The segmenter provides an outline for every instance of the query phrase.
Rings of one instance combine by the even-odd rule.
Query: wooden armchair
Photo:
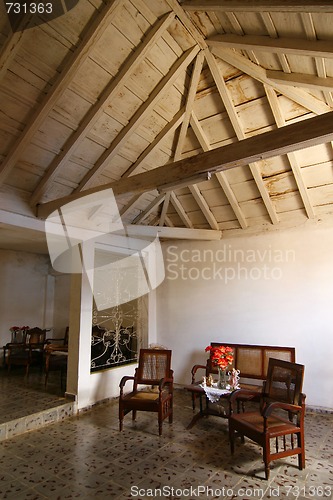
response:
[[[64,389],[64,385],[63,380],[67,374],[68,354],[69,328],[67,326],[63,338],[48,339],[45,348],[45,386],[47,386],[48,379],[50,371],[59,371],[60,373],[61,389]]]
[[[261,395],[260,406],[257,411],[246,411],[242,413],[234,413],[234,408],[238,398],[251,397],[257,397],[257,392],[241,389],[234,392],[230,398],[229,435],[230,439],[231,453],[234,454],[234,442],[236,433],[241,436],[243,442],[245,435],[263,448],[263,457],[265,465],[265,478],[269,479],[270,465],[271,461],[293,455],[298,455],[298,466],[301,471],[305,466],[304,424],[305,404],[305,395],[301,393],[303,381],[304,369],[303,365],[276,359],[270,357],[268,367],[267,378]],[[275,450],[273,446],[272,439],[275,441]]]
[[[140,349],[138,366],[133,377],[127,376],[123,377],[120,383],[119,414],[119,427],[121,432],[123,428],[123,420],[125,415],[132,411],[132,419],[135,420],[137,411],[146,411],[158,413],[158,419],[159,435],[162,435],[162,425],[163,421],[167,416],[169,419],[169,423],[172,423],[173,413],[173,372],[171,369],[171,350],[149,349]],[[124,386],[128,380],[133,380],[133,388],[131,392],[124,394]]]

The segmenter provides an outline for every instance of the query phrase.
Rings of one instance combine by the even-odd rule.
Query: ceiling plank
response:
[[[289,73],[287,74],[281,71],[271,70],[266,70],[266,75],[268,79],[274,82],[284,85],[290,85],[298,87],[303,87],[316,90],[323,90],[321,91],[333,90],[333,77],[326,77],[324,78],[313,75],[296,73]]]
[[[75,75],[78,69],[87,58],[116,13],[123,0],[114,0],[106,5],[102,11],[91,24],[83,40],[79,46],[68,59],[57,79],[46,96],[28,121],[23,131],[16,142],[15,142],[0,168],[0,186],[17,162],[35,134],[55,104],[57,100],[67,87]]]
[[[156,104],[161,98],[161,94],[169,89],[174,83],[180,75],[195,57],[199,50],[199,46],[194,46],[186,51],[176,62],[168,73],[156,86],[148,98],[134,114],[127,125],[121,130],[108,149],[102,154],[93,167],[83,178],[75,192],[78,192],[91,186],[93,182],[102,172],[109,162],[119,151],[124,145],[130,136],[143,122]]]
[[[119,91],[120,87],[124,86],[134,67],[140,64],[156,41],[160,38],[171,22],[174,18],[174,13],[169,13],[159,20],[148,33],[141,44],[128,59],[116,75],[110,82],[99,97],[96,103],[91,107],[78,128],[70,137],[59,154],[50,165],[46,173],[34,191],[31,198],[31,205],[36,205],[40,200],[43,194],[45,193],[55,177],[84,139],[87,133],[102,115],[105,107]]]
[[[229,91],[217,65],[215,58],[207,48],[205,52],[207,62],[223,102],[235,131],[238,139],[241,140],[245,139],[245,134],[239,118],[232,101]],[[256,184],[261,197],[268,213],[273,224],[277,224],[279,221],[276,211],[263,180],[262,177],[259,165],[254,162],[248,164]]]
[[[315,217],[315,213],[309,197],[309,194],[302,175],[301,169],[298,163],[296,156],[294,152],[289,152],[287,155],[298,189],[308,217],[313,218]],[[275,91],[269,86],[265,86],[266,94],[275,120],[278,127],[284,127],[286,123],[283,116],[278,102],[278,98]]]
[[[327,113],[261,134],[205,152],[193,157],[158,167],[152,170],[110,183],[98,186],[39,205],[37,211],[38,217],[45,218],[52,212],[68,202],[81,198],[89,194],[99,192],[112,188],[115,195],[127,193],[141,193],[150,191],[154,189],[162,189],[164,185],[175,184],[182,184],[195,176],[222,171],[247,165],[252,162],[274,157],[313,146],[330,142],[333,138],[333,113]]]
[[[316,114],[328,113],[332,109],[327,104],[301,89],[290,86],[290,87],[277,84],[267,78],[265,69],[256,65],[243,56],[233,50],[214,47],[212,47],[212,52],[226,62],[235,67],[264,84],[267,84],[272,86],[280,93]]]
[[[333,5],[331,0],[258,0],[204,0],[193,0],[189,1],[186,1],[181,4],[183,9],[186,11],[200,11],[245,12],[259,12],[263,11],[272,12],[302,12],[306,11],[315,12],[333,12]]]
[[[243,36],[232,34],[222,34],[211,37],[208,42],[209,46],[214,47],[237,48],[243,50],[258,50],[268,52],[275,54],[292,54],[302,56],[307,56],[333,58],[333,45],[331,41],[302,39],[296,38],[272,38],[268,36],[244,35]]]
[[[23,17],[20,21],[19,26],[16,27],[16,31],[11,33],[11,34],[6,41],[1,51],[0,56],[0,82],[2,81],[11,62],[14,58],[20,47],[24,38],[24,34],[31,20],[32,15],[23,16]]]

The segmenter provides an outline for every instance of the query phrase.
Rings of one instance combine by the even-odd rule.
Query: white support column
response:
[[[91,338],[93,297],[92,292],[87,275],[83,268],[83,274],[72,274],[71,290],[71,294],[69,347],[67,383],[67,389],[66,393],[70,396],[75,396],[78,409],[86,407],[91,403],[90,398],[90,370],[91,348]],[[85,261],[92,270],[94,261],[94,245],[90,242],[85,242],[83,250],[85,254]]]

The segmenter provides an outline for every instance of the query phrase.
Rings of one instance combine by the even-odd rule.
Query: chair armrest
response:
[[[272,402],[265,407],[262,413],[263,417],[266,418],[270,415],[271,415],[274,410],[278,409],[282,409],[289,412],[296,413],[302,411],[303,407],[298,405],[291,404],[283,402]]]
[[[250,401],[260,401],[261,395],[262,395],[261,391],[252,390],[248,389],[238,389],[231,393],[229,397],[229,405],[230,415],[234,412],[235,403],[239,404],[240,400],[242,403]]]
[[[65,340],[65,338],[52,338],[48,339],[45,339],[45,344],[53,344],[51,343],[55,342],[59,344],[64,344]]]
[[[68,347],[67,345],[59,344],[51,345],[53,344],[48,344],[44,345],[44,350],[46,354],[51,354],[54,352],[62,352],[67,353],[68,351]]]
[[[173,378],[162,378],[159,382],[159,392],[161,393],[165,385],[171,385],[172,387],[173,382]]]
[[[119,385],[120,389],[120,396],[122,396],[124,387],[127,381],[132,380],[133,380],[134,382],[135,378],[134,376],[123,376],[121,380]]]
[[[204,365],[194,365],[191,370],[192,378],[192,382],[191,382],[192,384],[195,383],[195,379],[196,373],[198,369],[202,369],[206,370],[206,366]]]

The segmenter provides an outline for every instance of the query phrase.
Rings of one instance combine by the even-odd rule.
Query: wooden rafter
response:
[[[213,46],[211,52],[229,64],[237,68],[257,80],[264,84],[270,85],[283,95],[316,114],[327,113],[332,109],[325,103],[302,89],[277,84],[267,78],[265,69],[256,65],[240,54],[230,49],[224,49]]]
[[[181,110],[177,112],[173,119],[168,123],[156,137],[152,143],[144,150],[138,158],[124,173],[121,177],[124,178],[134,174],[144,162],[148,160],[150,156],[155,152],[157,148],[161,146],[161,144],[166,137],[177,129],[182,122],[185,111],[183,107]]]
[[[304,12],[300,14],[307,38],[310,40],[316,40],[317,36],[313,20],[313,16],[309,13]],[[315,57],[315,62],[317,74],[318,78],[327,78],[325,59],[320,57]],[[327,104],[333,107],[333,98],[329,90],[323,88],[323,93]]]
[[[148,205],[144,211],[143,211],[134,219],[133,224],[136,224],[140,222],[151,213],[155,210],[155,208],[161,204],[164,200],[166,196],[166,193],[161,193]]]
[[[174,192],[171,192],[171,202],[179,216],[186,228],[193,228],[193,225],[191,221],[185,211],[182,205]]]
[[[90,109],[80,124],[77,130],[72,134],[59,154],[54,160],[32,195],[31,200],[31,206],[38,203],[52,181],[59,172],[66,164],[68,160],[84,139],[89,131],[102,115],[105,107],[118,92],[121,87],[126,84],[128,78],[132,72],[135,66],[139,65],[146,56],[148,52],[154,44],[162,35],[174,18],[174,13],[169,13],[156,23],[147,35],[141,44],[121,68],[115,77],[110,82],[102,93],[97,101]]]
[[[276,82],[282,85],[290,85],[298,87],[304,87],[310,89],[326,91],[333,91],[333,77],[326,77],[324,78],[313,75],[296,73],[291,73],[287,74],[281,71],[271,70],[267,70],[266,73],[267,78],[273,82]]]
[[[246,219],[238,203],[234,193],[226,176],[224,172],[217,172],[215,175],[229,202],[242,228],[246,228],[247,224]],[[192,111],[192,117],[191,124],[192,128],[202,147],[204,151],[208,151],[212,149],[199,121],[195,115]]]
[[[167,192],[165,196],[159,221],[159,226],[164,226],[166,218],[166,216],[168,208],[170,202],[171,192]]]
[[[296,156],[294,152],[289,152],[287,155],[299,192],[307,214],[308,218],[314,218],[315,215],[314,210],[309,197],[308,191],[303,178],[300,167],[297,160]],[[277,96],[274,90],[270,86],[265,86],[266,94],[274,117],[278,127],[282,127],[286,125],[284,118],[280,109]]]
[[[247,165],[252,162],[274,157],[317,145],[327,143],[333,140],[333,126],[332,113],[327,113],[277,129],[254,136],[245,139],[195,156],[162,166],[152,170],[110,183],[98,186],[38,206],[38,214],[39,218],[46,218],[52,211],[69,202],[92,193],[100,192],[111,187],[115,195],[127,193],[142,193],[157,189],[161,190],[165,186],[172,183],[175,185],[190,181],[195,176],[202,176],[208,173],[213,173]]]
[[[223,78],[216,63],[215,59],[208,49],[204,52],[206,53],[206,58],[215,82],[236,134],[237,138],[241,140],[245,139],[245,134],[242,126]],[[272,202],[261,175],[260,168],[257,163],[253,162],[254,163],[249,163],[249,167],[265,206],[273,224],[277,224],[279,220]]]
[[[265,26],[268,33],[271,38],[278,38],[278,34],[274,23],[270,13],[266,12],[261,12],[260,15],[263,21]],[[286,73],[290,73],[291,71],[288,60],[285,54],[283,53],[280,53],[275,55],[278,59],[284,72]]]
[[[89,29],[82,42],[65,64],[58,78],[35,112],[31,116],[26,125],[24,130],[14,144],[0,168],[0,185],[3,183],[7,176],[20,158],[25,149],[29,144],[32,138],[39,128],[55,104],[59,97],[68,86],[70,82],[74,77],[78,69],[87,58],[94,47],[113,18],[116,14],[118,7],[122,4],[123,0],[114,0],[106,5],[102,11],[91,24]]]
[[[279,0],[204,0],[191,0],[182,3],[182,8],[186,11],[202,11],[245,12],[259,12],[263,11],[272,12],[302,12],[306,10],[312,12],[333,12],[333,5],[331,0]]]
[[[186,51],[181,58],[178,59],[169,72],[156,86],[148,98],[134,114],[127,125],[121,131],[112,143],[99,158],[92,169],[84,176],[77,189],[77,192],[89,187],[111,160],[119,151],[124,145],[132,134],[134,133],[147,117],[161,97],[161,95],[169,89],[175,82],[181,73],[190,63],[199,51],[199,47],[195,46]]]
[[[332,43],[322,40],[309,40],[294,38],[272,38],[268,36],[263,36],[245,35],[243,36],[231,34],[223,34],[214,36],[209,39],[209,45],[212,46],[230,48],[237,48],[243,50],[255,50],[273,53],[292,54],[302,56],[307,56],[333,58]]]

